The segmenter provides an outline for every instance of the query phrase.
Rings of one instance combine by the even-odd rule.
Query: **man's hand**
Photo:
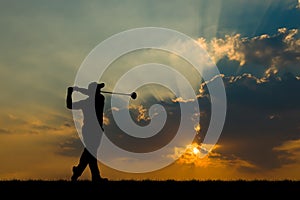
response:
[[[74,88],[72,87],[68,87],[68,94],[71,94],[73,92]]]

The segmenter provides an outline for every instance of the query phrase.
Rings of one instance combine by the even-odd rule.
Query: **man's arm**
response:
[[[104,131],[103,126],[103,114],[105,98],[101,93],[101,87],[102,89],[101,85],[98,85],[96,89],[95,101],[95,105],[96,115],[99,123],[102,130],[103,131]]]
[[[84,100],[76,101],[78,102],[73,102],[72,95],[75,90],[77,90],[78,87],[68,87],[67,93],[66,104],[67,108],[69,109],[73,109],[78,110],[76,109],[81,109],[83,108],[85,104]]]
[[[68,87],[67,91],[66,106],[68,109],[72,109],[72,99],[73,87]]]
[[[84,88],[80,88],[76,86],[72,88],[74,89],[73,90],[81,93],[85,95],[86,95],[90,94],[88,93],[88,89]]]

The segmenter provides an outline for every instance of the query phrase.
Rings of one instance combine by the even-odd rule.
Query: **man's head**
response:
[[[96,86],[98,86],[98,89],[100,89],[104,87],[105,85],[105,83],[100,83]]]
[[[102,88],[106,85],[103,83],[99,83],[99,84],[96,82],[91,82],[88,86],[88,90],[90,94],[94,95],[96,91],[97,90],[101,90],[101,88]]]

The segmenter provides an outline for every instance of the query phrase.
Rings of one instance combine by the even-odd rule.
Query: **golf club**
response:
[[[129,93],[131,94],[125,93],[112,92],[108,91],[100,91],[103,93],[115,94],[122,95],[127,95],[131,97],[132,99],[136,99],[137,97],[137,93],[135,92]]]

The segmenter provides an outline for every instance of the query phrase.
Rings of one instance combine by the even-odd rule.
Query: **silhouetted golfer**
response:
[[[83,113],[83,117],[82,136],[85,147],[81,155],[78,165],[72,168],[73,174],[71,178],[72,181],[76,181],[80,177],[88,164],[89,166],[93,182],[106,180],[108,179],[100,177],[100,172],[98,167],[97,158],[97,150],[100,144],[103,131],[103,116],[104,100],[105,100],[104,96],[100,93],[105,84],[101,83],[93,82],[89,84],[87,89],[83,88],[76,87],[68,87],[67,94],[66,103],[68,109],[81,109]],[[88,98],[75,102],[72,101],[72,93],[76,91],[88,96],[86,97]]]

